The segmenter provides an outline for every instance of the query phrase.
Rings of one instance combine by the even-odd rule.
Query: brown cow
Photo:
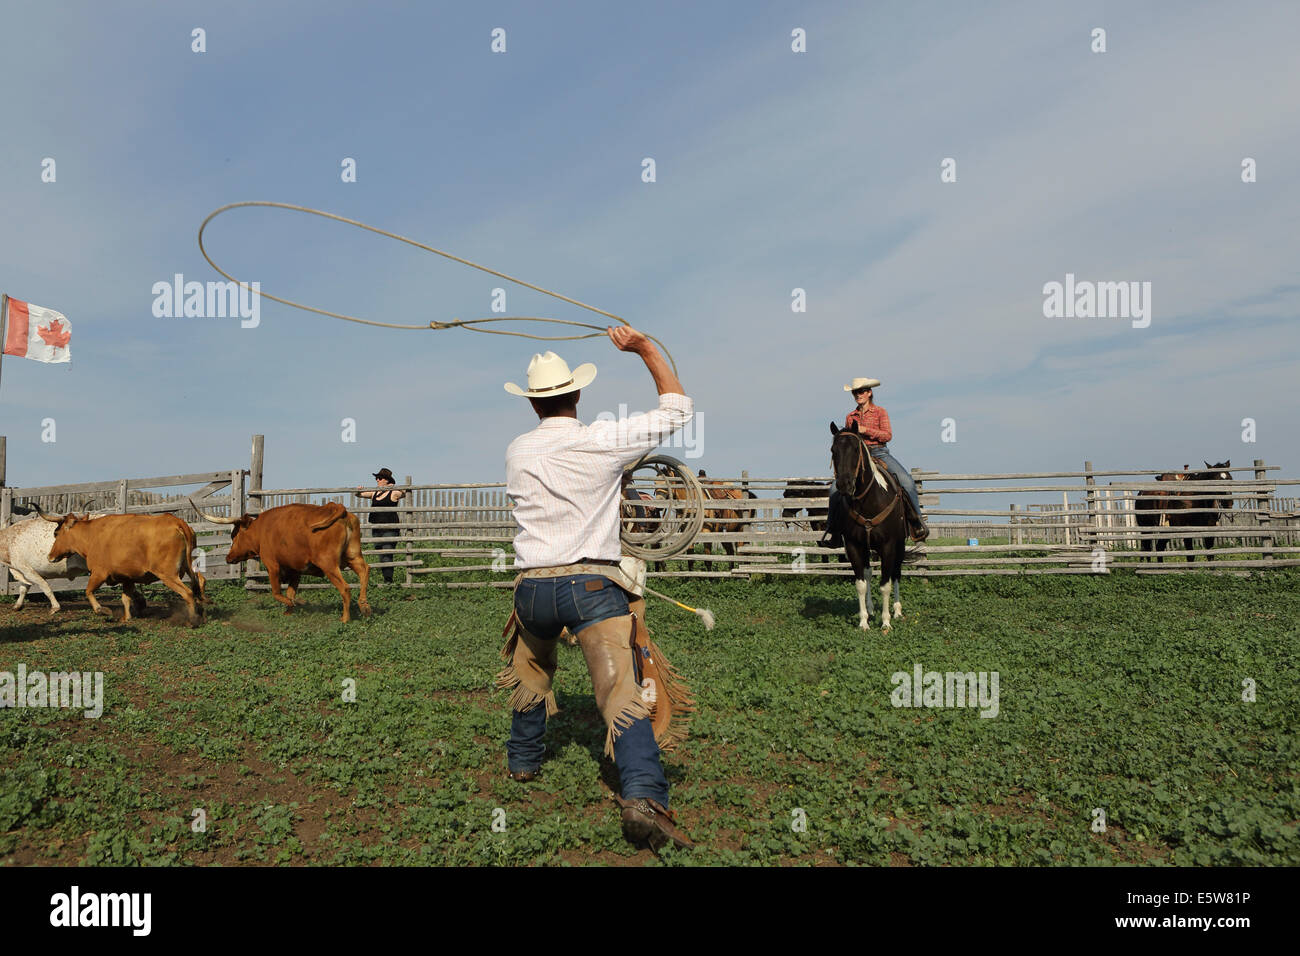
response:
[[[361,555],[361,535],[359,519],[340,504],[314,505],[297,503],[271,508],[257,515],[244,514],[236,519],[201,513],[207,521],[231,526],[231,546],[226,558],[227,563],[259,558],[267,570],[273,598],[286,606],[286,614],[292,612],[297,588],[303,573],[324,575],[337,588],[343,600],[342,622],[350,621],[351,590],[340,569],[344,564],[356,572],[360,581],[359,608],[363,616],[372,613],[367,598],[369,567]],[[280,593],[283,578],[287,596]]]
[[[188,525],[173,515],[112,514],[94,517],[70,514],[57,519],[41,515],[58,526],[48,558],[52,561],[62,560],[75,553],[84,557],[90,576],[85,593],[95,613],[111,613],[97,601],[93,592],[104,583],[121,585],[125,621],[131,620],[133,609],[137,614],[143,609],[143,600],[135,589],[134,584],[160,581],[185,599],[191,626],[197,626],[202,621],[202,581],[191,565],[194,536]],[[188,588],[182,581],[183,573],[191,578]]]

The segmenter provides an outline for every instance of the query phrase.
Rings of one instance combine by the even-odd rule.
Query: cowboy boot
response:
[[[671,841],[679,849],[693,848],[696,844],[677,828],[673,814],[654,800],[647,798],[626,799],[620,796],[614,797],[622,808],[622,822],[625,838],[635,844],[646,842],[655,852]]]
[[[840,503],[837,491],[832,491],[829,497],[826,526],[818,545],[842,551],[844,547],[841,529],[842,521],[840,514]]]
[[[906,518],[909,529],[909,536],[917,543],[925,542],[929,535],[929,530],[922,515],[912,507],[910,497],[904,496]]]

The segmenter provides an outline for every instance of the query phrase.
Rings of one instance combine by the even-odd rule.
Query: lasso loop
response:
[[[652,469],[655,497],[647,504],[624,500],[621,538],[624,552],[645,560],[661,560],[688,549],[702,528],[705,517],[705,494],[692,469],[668,456],[645,456],[628,470],[635,480],[636,470]],[[459,328],[486,334],[508,335],[544,341],[573,341],[605,335],[605,327],[572,320],[532,316],[497,316],[471,319],[431,320],[427,324],[410,325],[384,322],[326,310],[258,290],[256,294],[290,307],[351,322],[378,327],[409,330],[439,330]],[[305,206],[268,201],[244,201],[221,206],[206,217],[197,233],[200,250],[207,263],[224,278],[251,292],[253,288],[215,264],[204,243],[204,232],[211,221],[224,212],[240,207],[267,207],[301,212],[344,223],[427,251],[629,326],[622,317],[412,239],[346,217]],[[548,336],[478,327],[490,323],[523,321],[562,324],[593,331],[581,334]],[[647,334],[659,347],[677,372],[674,358],[660,340]]]
[[[444,322],[432,320],[425,324],[412,325],[382,322],[318,308],[258,290],[258,295],[291,307],[338,319],[379,327],[412,330],[437,330],[460,328],[482,333],[514,336],[546,341],[568,341],[597,337],[605,334],[605,327],[571,320],[529,316],[500,316]],[[402,242],[606,317],[626,326],[631,324],[622,317],[404,236],[335,214],[304,206],[270,201],[244,201],[225,205],[212,212],[201,224],[198,235],[200,251],[210,266],[225,278],[252,292],[249,285],[225,271],[213,261],[204,244],[204,232],[210,222],[223,212],[242,207],[268,207],[302,212],[337,221]],[[503,330],[476,328],[483,323],[522,321],[556,323],[594,330],[588,333],[563,336],[547,336]],[[659,339],[647,334],[647,338],[656,343],[676,371],[675,359]]]
[[[653,489],[653,496],[645,499],[621,496],[622,519],[620,536],[623,553],[648,561],[661,561],[689,548],[701,530],[705,519],[706,496],[698,479],[692,470],[679,460],[665,455],[647,455],[629,467],[625,474],[630,476],[632,493],[636,494],[637,472],[648,469],[653,475],[646,478]]]

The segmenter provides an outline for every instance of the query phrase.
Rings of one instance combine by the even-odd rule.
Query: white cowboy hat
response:
[[[571,371],[566,362],[551,350],[541,354],[534,354],[529,364],[527,372],[529,386],[527,390],[513,383],[504,383],[505,390],[514,395],[529,397],[545,397],[556,396],[580,390],[592,382],[597,374],[596,366],[588,362]]]
[[[844,390],[851,392],[860,388],[875,388],[881,385],[880,379],[868,378],[858,377],[860,378],[854,378],[850,384],[844,386]]]

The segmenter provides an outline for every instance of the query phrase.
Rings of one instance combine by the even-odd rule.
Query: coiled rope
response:
[[[705,519],[705,493],[695,473],[681,461],[666,455],[646,455],[626,470],[635,488],[638,470],[649,470],[651,474],[641,480],[649,482],[654,491],[652,498],[632,500],[624,496],[621,501],[623,521],[620,527],[620,537],[623,553],[648,561],[660,561],[680,553],[690,547],[701,530]]]
[[[566,341],[592,338],[605,334],[605,327],[571,320],[536,316],[501,316],[443,321],[432,320],[425,324],[415,325],[391,323],[330,311],[278,296],[258,289],[256,294],[291,307],[342,320],[378,327],[408,330],[437,330],[460,328],[483,333],[514,336],[546,341]],[[407,244],[606,317],[626,326],[631,324],[623,317],[402,235],[329,212],[299,205],[268,201],[242,201],[221,206],[208,215],[200,226],[198,237],[200,251],[210,266],[225,278],[252,292],[248,284],[225,271],[213,261],[205,246],[204,233],[210,222],[224,212],[241,207],[264,207],[296,211],[344,223]],[[478,326],[499,322],[536,322],[560,324],[594,330],[584,334],[545,336],[516,331],[482,328]],[[647,338],[656,343],[668,359],[676,375],[677,368],[672,355],[659,339],[647,334]]]

